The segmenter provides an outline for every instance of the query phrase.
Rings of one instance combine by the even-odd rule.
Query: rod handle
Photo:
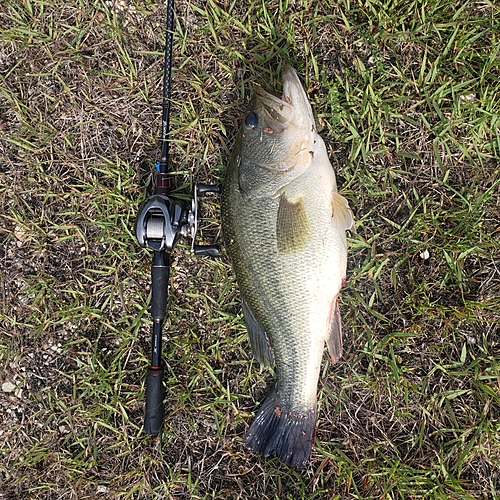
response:
[[[166,317],[166,312],[168,292],[168,287],[170,267],[164,260],[168,260],[168,256],[163,252],[155,252],[153,264],[151,271],[152,292],[151,305],[151,314],[154,320],[162,320]]]
[[[164,412],[163,407],[164,392],[163,385],[163,367],[150,367],[148,370],[146,384],[146,408],[144,420],[144,432],[147,434],[158,435],[162,425]]]

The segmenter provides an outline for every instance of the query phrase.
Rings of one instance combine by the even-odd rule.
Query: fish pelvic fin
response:
[[[315,436],[317,413],[317,407],[299,409],[292,409],[283,401],[274,387],[261,406],[245,437],[244,446],[267,457],[273,452],[284,463],[295,468],[303,467],[308,460],[310,456]]]
[[[347,200],[341,195],[336,191],[332,192],[331,204],[332,212],[332,216],[334,223],[339,230],[345,231],[347,230],[355,232],[355,224],[354,217],[350,208]]]
[[[243,298],[242,303],[242,307],[252,349],[253,356],[258,362],[264,366],[274,366],[274,355],[267,335],[264,329],[257,320],[252,310],[246,301]]]
[[[338,304],[338,297],[336,296],[332,302],[331,307],[328,326],[328,336],[326,341],[332,364],[335,364],[339,360],[342,355],[342,334],[341,317]]]

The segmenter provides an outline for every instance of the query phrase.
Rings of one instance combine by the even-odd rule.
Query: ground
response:
[[[0,499],[327,499],[346,498],[369,499],[494,499],[500,496],[500,7],[492,1],[425,0],[384,2],[375,0],[184,1],[176,1],[172,120],[172,168],[179,197],[190,193],[195,182],[220,182],[254,83],[279,91],[282,62],[291,62],[303,79],[340,185],[355,214],[357,233],[351,234],[347,281],[340,299],[344,328],[344,357],[333,367],[325,357],[319,384],[319,418],[315,446],[309,464],[299,472],[243,449],[244,434],[273,376],[252,360],[235,282],[226,254],[215,260],[191,256],[187,239],[175,247],[164,347],[166,401],[164,430],[158,439],[143,434],[144,380],[150,352],[149,279],[151,255],[136,244],[133,227],[140,202],[151,192],[152,171],[159,152],[165,7],[159,1],[3,0],[0,6],[0,384]],[[218,198],[203,199],[203,240],[221,242]]]

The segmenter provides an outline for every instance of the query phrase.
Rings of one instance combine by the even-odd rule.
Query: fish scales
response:
[[[236,276],[243,302],[244,313],[254,355],[263,364],[275,364],[276,384],[261,406],[244,440],[247,447],[267,456],[274,451],[284,463],[299,467],[309,458],[314,437],[317,407],[316,394],[321,361],[326,341],[333,360],[337,360],[341,352],[341,335],[337,296],[345,280],[347,252],[345,231],[353,226],[353,219],[346,200],[338,194],[334,173],[329,161],[323,141],[316,132],[311,109],[296,73],[291,67],[284,69],[284,97],[280,100],[258,88],[237,140],[224,182],[222,200],[222,218],[225,242]]]

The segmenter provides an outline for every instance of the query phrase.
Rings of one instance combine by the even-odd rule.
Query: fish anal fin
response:
[[[279,253],[293,253],[305,247],[309,241],[311,236],[311,226],[309,216],[305,207],[303,198],[290,201],[284,193],[280,196],[276,225],[277,245]]]
[[[317,407],[296,409],[290,407],[282,401],[277,391],[274,387],[261,406],[245,437],[244,443],[245,447],[263,455],[267,456],[273,453],[283,462],[292,467],[298,468],[304,466],[310,456],[311,451],[315,436],[317,412]]]
[[[256,319],[252,310],[246,301],[242,299],[242,305],[245,321],[251,344],[253,356],[258,362],[264,366],[274,366],[274,355],[267,335],[261,324]]]
[[[332,216],[335,224],[339,230],[349,230],[355,232],[355,223],[353,215],[347,200],[341,195],[337,191],[333,191],[331,200]]]
[[[328,324],[328,332],[326,341],[332,364],[335,364],[339,360],[342,355],[342,333],[341,318],[338,303],[338,297],[336,296],[332,302],[331,307]]]

